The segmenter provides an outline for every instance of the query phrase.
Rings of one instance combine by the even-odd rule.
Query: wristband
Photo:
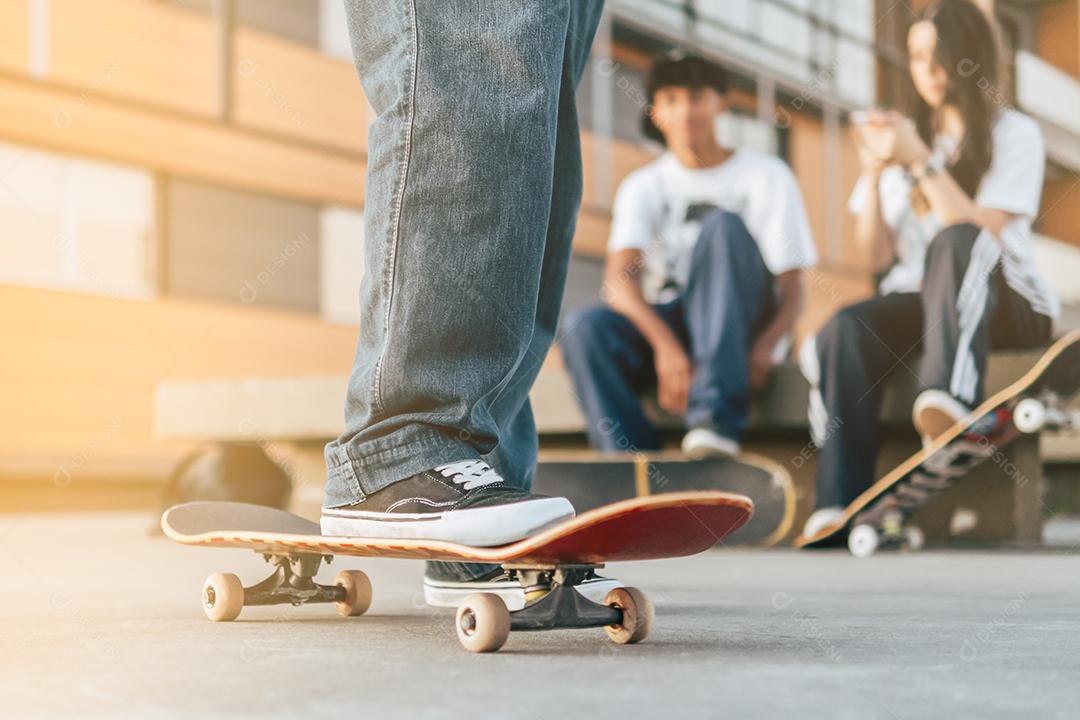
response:
[[[913,185],[939,174],[944,168],[946,162],[942,153],[936,152],[932,152],[923,162],[921,166],[914,172],[909,168],[906,173],[910,181]]]

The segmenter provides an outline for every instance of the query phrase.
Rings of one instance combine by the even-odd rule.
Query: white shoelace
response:
[[[439,473],[456,483],[462,485],[464,490],[468,491],[480,487],[502,481],[503,479],[497,472],[486,463],[477,459],[471,459],[440,465],[435,468]]]

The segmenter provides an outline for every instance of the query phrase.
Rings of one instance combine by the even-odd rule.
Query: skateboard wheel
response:
[[[855,557],[862,558],[869,557],[875,553],[880,543],[880,537],[876,529],[869,525],[857,525],[851,531],[848,538],[848,546],[850,551]]]
[[[1039,400],[1030,398],[1020,401],[1014,409],[1013,418],[1013,423],[1017,429],[1024,433],[1035,433],[1042,429],[1046,421],[1046,410],[1044,406]]]
[[[372,597],[372,586],[369,578],[364,572],[357,570],[342,570],[335,577],[334,584],[345,589],[345,598],[334,603],[340,615],[347,617],[362,615],[369,609]]]
[[[618,644],[631,644],[643,641],[650,633],[654,615],[654,608],[651,602],[641,590],[631,587],[619,587],[611,590],[605,598],[604,604],[620,609],[622,613],[621,624],[605,626],[605,630],[612,641]]]
[[[230,573],[216,573],[209,576],[204,584],[202,592],[202,603],[205,614],[212,622],[226,622],[234,620],[238,617],[244,605],[244,588],[238,576]]]
[[[510,613],[502,599],[493,593],[474,593],[465,597],[456,614],[455,623],[457,635],[463,647],[469,651],[479,653],[497,651],[506,641],[510,631]]]
[[[921,528],[914,526],[908,526],[903,529],[904,544],[906,548],[912,551],[917,551],[921,550],[925,543],[925,536]]]

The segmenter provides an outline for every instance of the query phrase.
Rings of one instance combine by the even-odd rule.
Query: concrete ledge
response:
[[[160,438],[238,441],[254,439],[324,440],[338,436],[343,426],[343,407],[347,379],[344,375],[160,382],[155,395],[155,432]],[[808,385],[794,363],[788,362],[775,368],[768,389],[753,398],[749,421],[750,430],[805,431]],[[539,433],[544,434],[584,433],[586,424],[557,350],[553,350],[542,368],[530,395]],[[910,408],[916,394],[916,380],[909,368],[915,368],[915,361],[898,366],[887,381],[882,418],[889,425],[910,426]],[[1040,355],[1036,352],[994,353],[988,366],[987,394],[997,391],[1023,374]],[[661,411],[652,398],[645,398],[647,412],[665,429],[682,428],[682,419]]]

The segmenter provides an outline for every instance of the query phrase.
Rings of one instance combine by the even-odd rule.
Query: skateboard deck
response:
[[[968,419],[958,423],[882,478],[853,501],[845,510],[840,520],[810,537],[800,536],[794,544],[799,548],[814,548],[834,546],[846,542],[853,554],[862,557],[873,554],[879,547],[907,547],[916,549],[922,545],[921,531],[904,525],[909,518],[973,468],[998,453],[1000,449],[1023,432],[1037,432],[1044,428],[1067,430],[1080,428],[1080,412],[1068,405],[1080,389],[1080,332],[1072,332],[1055,342],[1024,375],[973,410]]]
[[[796,504],[795,489],[790,475],[783,466],[764,457],[744,452],[736,458],[693,458],[680,451],[658,451],[631,453],[571,450],[547,450],[540,453],[533,485],[534,492],[567,497],[580,512],[631,497],[657,496],[665,493],[712,490],[736,493],[750,498],[754,504],[753,518],[723,540],[725,545],[750,545],[770,547],[789,535],[794,523]]]
[[[628,500],[590,510],[520,541],[497,547],[472,547],[452,542],[321,536],[318,523],[274,508],[227,502],[195,502],[172,507],[163,514],[161,524],[165,535],[184,545],[252,549],[277,568],[261,582],[245,589],[234,574],[213,574],[204,583],[202,601],[207,616],[214,621],[234,620],[246,605],[335,603],[341,615],[361,615],[370,604],[371,586],[366,574],[352,569],[340,572],[332,585],[322,585],[313,580],[322,563],[336,555],[498,563],[512,573],[524,587],[547,586],[550,590],[520,610],[510,612],[499,596],[482,592],[466,597],[456,616],[457,635],[465,648],[479,653],[499,649],[511,630],[535,630],[571,627],[604,627],[615,642],[630,643],[643,640],[652,624],[652,605],[636,588],[616,588],[602,605],[586,599],[574,588],[594,569],[609,561],[646,560],[692,555],[708,549],[743,525],[754,512],[750,498],[724,492],[684,492]]]

